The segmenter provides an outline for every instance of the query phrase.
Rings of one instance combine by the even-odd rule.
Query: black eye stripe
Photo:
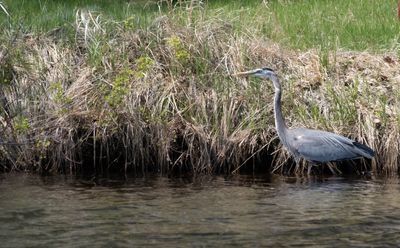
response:
[[[266,70],[271,72],[275,72],[270,68],[264,67],[266,68],[262,68],[262,70]]]

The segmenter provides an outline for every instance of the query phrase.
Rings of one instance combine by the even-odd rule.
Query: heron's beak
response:
[[[232,76],[243,77],[249,76],[254,74],[258,71],[256,70],[249,70],[251,71],[240,72],[233,74],[232,75]]]

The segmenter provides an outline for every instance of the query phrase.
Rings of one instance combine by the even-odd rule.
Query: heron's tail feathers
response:
[[[360,155],[369,159],[371,159],[373,158],[375,154],[374,150],[373,150],[369,147],[365,145],[361,144],[357,142],[353,142],[353,144],[357,150],[357,154],[358,152]]]

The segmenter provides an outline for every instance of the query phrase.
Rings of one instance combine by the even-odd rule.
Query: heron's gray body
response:
[[[281,110],[281,85],[275,72],[268,68],[263,68],[236,74],[244,76],[249,75],[253,75],[269,79],[272,81],[275,89],[274,106],[275,125],[279,138],[283,144],[295,158],[297,163],[300,158],[316,163],[316,162],[323,163],[333,161],[337,161],[355,159],[364,157],[365,158],[372,159],[374,155],[374,151],[367,146],[359,143],[340,135],[334,133],[323,131],[303,128],[291,129],[287,128]]]
[[[333,161],[349,160],[364,157],[370,159],[374,156],[374,151],[368,147],[345,137],[334,133],[324,131],[301,128],[296,129],[287,129],[287,144],[285,144],[288,150],[293,154],[295,158],[303,158],[309,161],[323,163]]]

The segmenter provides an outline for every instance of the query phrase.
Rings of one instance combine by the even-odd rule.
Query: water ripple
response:
[[[326,178],[302,179],[296,178],[274,177],[259,178],[240,176],[229,178],[218,177],[190,178],[169,178],[157,177],[116,180],[102,179],[95,182],[67,177],[42,177],[31,175],[11,175],[0,176],[0,238],[3,247],[86,247],[90,246],[113,247],[151,246],[158,247],[175,247],[234,246],[241,247],[266,246],[270,247],[289,246],[312,247],[391,247],[400,245],[400,188],[398,179]]]

